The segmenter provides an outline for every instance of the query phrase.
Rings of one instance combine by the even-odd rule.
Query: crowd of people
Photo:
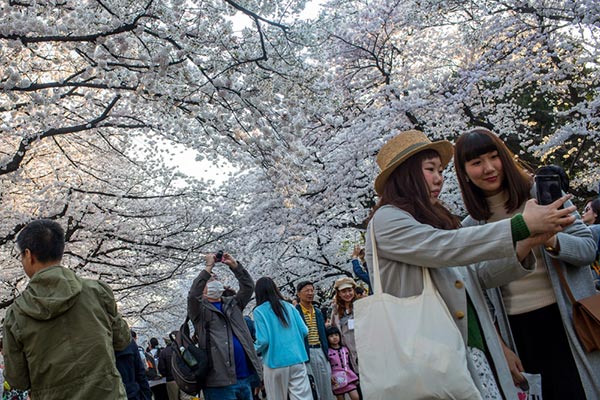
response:
[[[589,200],[580,217],[570,199],[567,176],[562,177],[563,195],[546,205],[537,204],[533,172],[513,155],[501,139],[488,129],[478,128],[460,135],[454,145],[446,141],[431,142],[421,131],[403,131],[384,144],[376,159],[381,170],[374,183],[379,199],[367,222],[374,235],[366,237],[366,248],[355,245],[350,262],[356,279],[349,274],[334,281],[332,298],[316,303],[314,281],[297,281],[295,298],[285,298],[273,278],[265,276],[255,281],[245,267],[229,253],[205,254],[205,265],[191,285],[187,301],[187,314],[194,328],[194,341],[209,355],[210,367],[197,396],[207,400],[249,400],[265,398],[279,400],[349,400],[369,399],[361,386],[361,365],[377,366],[377,357],[394,357],[394,348],[387,354],[359,353],[355,336],[356,302],[373,293],[373,261],[383,292],[402,299],[422,293],[426,275],[430,278],[464,342],[467,373],[478,393],[472,399],[519,399],[518,391],[528,390],[527,373],[540,375],[544,399],[600,399],[600,351],[585,353],[573,328],[571,304],[557,276],[560,268],[577,299],[595,294],[600,285],[599,245],[600,233],[600,198]],[[99,280],[82,279],[61,264],[66,239],[59,223],[43,219],[30,222],[16,237],[15,252],[30,280],[25,290],[7,310],[1,344],[5,362],[3,399],[102,399],[169,400],[192,399],[179,389],[170,366],[174,351],[167,341],[162,349],[157,338],[151,338],[146,350],[136,343],[137,336],[120,315],[110,287]],[[444,181],[443,172],[452,159],[468,216],[461,222],[439,199]],[[223,277],[213,273],[218,262],[227,266],[239,284],[237,291],[225,286]],[[368,371],[394,379],[394,371]],[[562,175],[562,171],[550,169],[543,173]],[[248,308],[253,296],[256,306]]]

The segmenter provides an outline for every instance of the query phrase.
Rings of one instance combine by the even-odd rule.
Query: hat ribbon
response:
[[[406,148],[395,156],[388,164],[386,167],[387,168],[389,167],[404,156],[407,153],[421,146],[431,144],[431,142],[418,142]]]

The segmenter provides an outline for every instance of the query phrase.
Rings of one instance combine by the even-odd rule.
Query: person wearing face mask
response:
[[[217,260],[214,253],[205,255],[206,266],[195,279],[188,294],[188,315],[192,321],[198,337],[198,343],[208,343],[204,333],[208,332],[210,347],[211,368],[204,382],[204,395],[206,400],[253,400],[250,379],[254,373],[262,377],[261,363],[255,351],[252,337],[243,316],[243,310],[251,298],[254,288],[254,282],[249,273],[228,253],[223,254],[221,262],[228,266],[238,280],[239,289],[234,296],[223,296],[225,286],[211,273]]]

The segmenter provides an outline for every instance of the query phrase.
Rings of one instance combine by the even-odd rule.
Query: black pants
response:
[[[511,327],[520,359],[526,372],[540,374],[542,375],[542,390],[544,400],[586,400],[580,377],[574,360],[562,322],[557,304],[553,304],[527,313],[509,316]]]
[[[156,385],[150,388],[153,394],[153,399],[156,400],[168,400],[168,395],[165,382],[164,384]]]

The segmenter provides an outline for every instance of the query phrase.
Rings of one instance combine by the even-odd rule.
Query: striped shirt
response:
[[[310,346],[320,345],[320,342],[315,313],[314,306],[311,305],[310,310],[308,310],[300,303],[304,318],[306,323],[309,330],[308,337],[308,342]]]

